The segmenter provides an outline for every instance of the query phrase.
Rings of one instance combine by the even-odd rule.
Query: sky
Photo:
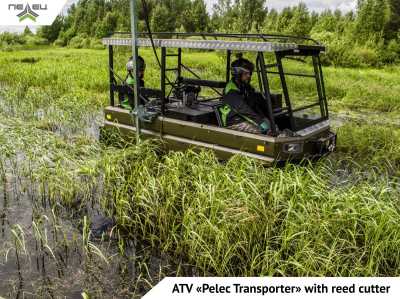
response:
[[[275,8],[279,10],[285,7],[290,6],[296,5],[301,2],[306,3],[310,10],[321,11],[328,9],[334,10],[339,9],[345,12],[356,9],[357,0],[267,0],[267,5],[271,8]],[[24,28],[19,26],[11,27],[6,27],[0,26],[0,32],[5,31],[11,31],[18,32],[23,31]],[[219,0],[205,0],[207,4],[208,9],[211,14],[212,11],[212,6]],[[66,8],[72,3],[78,0],[68,0]],[[36,28],[30,28],[35,31]],[[63,10],[66,11],[66,9]]]

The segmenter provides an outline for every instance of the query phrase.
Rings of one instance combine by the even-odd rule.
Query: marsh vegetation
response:
[[[102,108],[108,103],[107,54],[104,50],[71,50],[48,48],[40,50],[0,53],[0,183],[0,296],[20,298],[32,296],[55,298],[78,296],[83,291],[95,298],[130,297],[140,296],[166,275],[275,276],[400,276],[400,132],[398,118],[400,111],[400,68],[394,66],[381,69],[359,69],[325,68],[327,92],[339,143],[335,154],[316,163],[300,165],[288,165],[282,168],[266,168],[252,160],[238,156],[221,164],[211,152],[161,152],[157,141],[145,142],[139,146],[126,142],[120,147],[106,146],[98,141],[98,129],[102,122]],[[224,77],[224,59],[217,54],[192,52],[185,57],[185,63],[210,79]],[[147,62],[146,85],[158,87],[159,73],[150,51],[142,51]],[[91,224],[99,215],[113,219],[115,226],[100,237],[91,232]],[[122,73],[129,53],[117,53],[116,68]]]

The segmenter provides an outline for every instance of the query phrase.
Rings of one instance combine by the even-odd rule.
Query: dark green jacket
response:
[[[255,93],[253,88],[249,85],[245,85],[239,86],[233,79],[225,86],[223,101],[225,105],[220,109],[223,125],[228,126],[232,124],[238,116],[243,119],[255,125],[259,125],[265,121],[265,117],[253,110],[249,104],[250,98]]]
[[[131,94],[130,92],[126,98],[120,103],[121,107],[125,109],[132,109],[130,102],[131,100],[133,103],[133,91]],[[133,77],[129,74],[125,82],[130,86],[133,88],[133,86],[135,83],[135,81]],[[140,83],[139,87],[144,87],[144,80],[140,79]]]

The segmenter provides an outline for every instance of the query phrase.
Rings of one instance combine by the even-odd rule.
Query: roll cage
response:
[[[229,81],[231,77],[230,70],[233,52],[252,52],[256,54],[256,71],[259,89],[267,103],[268,109],[268,115],[271,122],[273,134],[277,134],[278,128],[288,128],[294,131],[299,131],[328,119],[329,118],[320,53],[325,51],[325,47],[318,42],[310,38],[284,35],[266,34],[236,34],[214,33],[183,33],[159,32],[153,34],[154,40],[149,39],[147,33],[139,33],[138,47],[152,47],[161,48],[161,57],[160,66],[161,76],[160,89],[140,88],[140,96],[159,99],[159,113],[164,117],[168,112],[169,108],[168,103],[174,100],[173,90],[179,89],[182,85],[191,85],[211,88],[217,93],[218,97],[206,99],[202,102],[221,99],[222,95],[221,91]],[[226,52],[226,76],[223,81],[205,80],[190,68],[182,63],[182,49],[213,50]],[[123,84],[118,84],[116,79],[117,75],[114,70],[114,61],[113,46],[131,46],[130,33],[122,32],[116,32],[110,37],[103,39],[103,44],[107,46],[109,51],[110,87],[110,105],[115,107],[115,91],[120,94],[129,93],[128,87]],[[290,93],[287,82],[287,77],[302,77],[314,79],[315,81],[318,98],[314,103],[297,107],[293,107]],[[292,72],[284,72],[283,59],[296,59],[300,57],[311,57],[313,73],[309,74]],[[270,81],[273,76],[277,76],[281,86],[282,94],[272,94]],[[319,109],[318,118],[306,119],[298,116],[301,112],[315,108]],[[167,60],[168,57],[177,57],[176,67],[170,67]],[[174,72],[177,79],[173,82],[166,76],[170,72]],[[192,78],[182,78],[182,71],[186,71],[191,74]],[[274,57],[273,61],[266,61],[265,53],[269,53],[268,58]],[[166,49],[177,49],[176,53],[170,53]],[[168,85],[171,89],[167,95]]]

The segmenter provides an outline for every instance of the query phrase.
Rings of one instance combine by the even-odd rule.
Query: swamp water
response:
[[[126,237],[106,215],[110,213],[101,208],[99,201],[102,190],[102,179],[98,178],[94,189],[82,199],[78,193],[74,202],[66,204],[62,199],[49,195],[46,180],[39,183],[35,180],[36,163],[23,153],[19,152],[15,155],[2,154],[0,165],[0,298],[82,298],[82,292],[93,298],[139,298],[167,275],[176,275],[177,271],[182,275],[192,275],[192,267],[182,267],[174,264],[171,259],[156,252],[145,244]],[[99,136],[99,127],[103,114],[88,117],[87,124],[79,129],[63,127],[42,128],[61,137],[84,136],[97,140]],[[45,118],[44,112],[38,111],[38,118]],[[2,130],[7,130],[9,126],[2,126]]]
[[[90,294],[90,298],[139,298],[166,275],[176,275],[176,267],[167,257],[158,255],[143,244],[127,239],[118,228],[110,225],[94,197],[92,201],[83,205],[78,202],[75,207],[67,207],[46,198],[46,189],[21,179],[18,174],[10,169],[8,173],[3,177],[0,189],[0,297],[7,298],[82,298],[82,293]],[[94,231],[107,222],[100,234]],[[187,275],[195,275],[188,270]]]

